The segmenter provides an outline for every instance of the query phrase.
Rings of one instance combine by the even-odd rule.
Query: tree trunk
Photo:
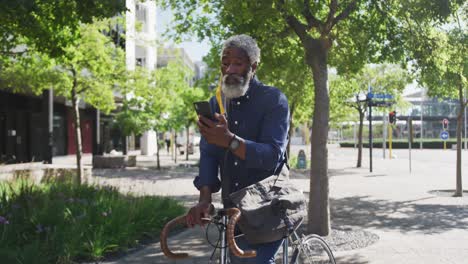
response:
[[[330,231],[329,189],[328,168],[328,158],[327,141],[329,126],[329,106],[328,79],[327,59],[328,51],[328,44],[321,40],[309,39],[304,44],[306,52],[306,62],[311,67],[313,76],[315,94],[311,146],[311,154],[310,187],[308,217],[308,232],[324,236],[328,235]]]
[[[74,117],[75,135],[76,154],[77,168],[77,174],[75,178],[74,179],[74,183],[78,185],[82,184],[81,183],[81,178],[84,174],[82,160],[82,148],[81,129],[80,122],[79,103],[79,99],[76,90],[76,80],[75,78],[73,82],[72,95],[72,102]]]
[[[357,168],[361,168],[362,164],[362,155],[363,141],[362,137],[363,133],[364,112],[360,110],[359,111],[359,121],[358,140],[358,151]]]
[[[295,104],[293,103],[290,109],[290,125],[288,133],[288,138],[287,149],[286,149],[288,160],[290,156],[290,151],[291,139],[294,127],[293,120],[293,116],[295,109]]]
[[[455,197],[459,197],[463,196],[462,177],[462,170],[461,166],[462,158],[462,127],[464,115],[464,108],[465,106],[463,93],[463,89],[462,85],[460,85],[458,91],[459,89],[459,106],[460,104],[459,111],[457,117],[457,130],[456,134],[457,138],[457,150],[456,173],[456,190],[454,195]]]
[[[177,165],[178,148],[177,139],[177,132],[174,132],[174,161]]]
[[[156,132],[156,138],[157,150],[156,154],[157,160],[157,168],[158,170],[162,169],[160,167],[160,157],[159,155],[160,149],[159,145],[160,147],[159,141],[158,132]]]
[[[189,144],[190,140],[189,139],[190,125],[187,125],[186,128],[186,161],[190,160],[189,159]]]

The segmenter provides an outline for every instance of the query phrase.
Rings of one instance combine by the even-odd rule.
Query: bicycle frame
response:
[[[256,256],[256,252],[252,250],[244,251],[238,247],[235,240],[234,231],[235,226],[240,217],[240,211],[236,208],[231,208],[227,209],[219,210],[214,218],[216,222],[211,219],[203,219],[203,220],[221,224],[220,235],[221,239],[220,258],[219,257],[220,264],[228,264],[228,250],[236,256],[243,258]],[[166,224],[161,233],[161,248],[164,254],[171,259],[182,259],[190,256],[186,253],[174,253],[168,248],[167,239],[168,234],[171,228],[176,225],[186,225],[186,215],[180,216],[172,220]],[[303,250],[302,240],[294,230],[289,236],[284,238],[282,248],[283,246],[283,256],[282,258],[283,264],[289,264],[289,253],[288,255],[289,240],[290,238],[293,248],[293,253],[295,249]]]
[[[221,222],[223,226],[221,233],[222,238],[221,241],[221,264],[227,264],[227,247],[235,255],[242,258],[251,257],[255,257],[257,253],[253,250],[249,250],[245,251],[239,248],[235,242],[234,231],[235,226],[240,217],[240,211],[236,208],[231,208],[227,209],[219,210],[217,214],[221,218]],[[186,225],[186,215],[182,215],[168,222],[164,227],[161,233],[160,241],[161,248],[163,252],[168,258],[173,259],[183,259],[189,257],[188,253],[175,253],[170,250],[167,243],[167,239],[170,229],[177,225]],[[205,219],[205,221],[211,221],[211,219]]]

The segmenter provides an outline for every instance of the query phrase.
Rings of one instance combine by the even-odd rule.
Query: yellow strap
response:
[[[216,93],[216,97],[220,110],[220,114],[224,115],[225,111],[224,106],[222,99],[221,90],[221,78],[217,88]]]

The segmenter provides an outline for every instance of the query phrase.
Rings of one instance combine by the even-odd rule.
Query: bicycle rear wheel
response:
[[[295,250],[292,255],[291,260],[291,264],[336,264],[333,254],[330,248],[326,242],[319,236],[314,234],[312,234],[303,238],[301,243]]]

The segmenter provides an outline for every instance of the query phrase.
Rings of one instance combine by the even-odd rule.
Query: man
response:
[[[285,151],[287,143],[287,134],[289,126],[289,110],[286,96],[276,88],[267,86],[258,81],[254,76],[257,69],[260,57],[260,51],[255,40],[248,35],[237,35],[225,40],[221,56],[221,70],[222,74],[221,87],[224,97],[222,101],[215,97],[211,98],[210,104],[217,120],[213,120],[200,116],[197,124],[202,136],[200,143],[200,162],[199,175],[194,181],[195,186],[200,190],[199,203],[190,209],[187,219],[188,226],[202,225],[201,218],[207,217],[210,209],[212,193],[217,192],[223,187],[222,193],[223,203],[226,208],[234,206],[229,202],[228,194],[260,181],[278,172],[285,162]],[[253,259],[239,259],[231,256],[231,263],[274,263],[274,258],[283,240],[264,244],[250,245],[241,240],[238,246],[252,248],[257,251],[257,257]],[[218,178],[219,169],[223,179],[229,178],[222,183]],[[219,114],[221,109],[226,109],[226,115]]]

